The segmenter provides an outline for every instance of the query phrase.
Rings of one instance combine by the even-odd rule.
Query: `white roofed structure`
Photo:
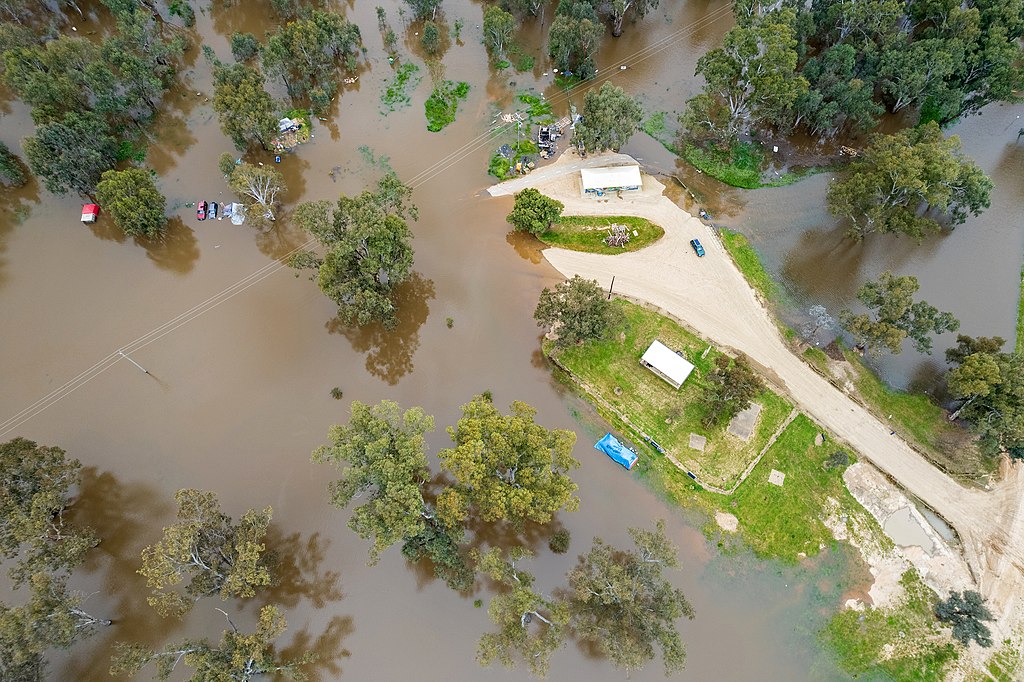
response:
[[[630,190],[639,190],[642,186],[642,182],[639,165],[625,165],[621,166],[594,168],[584,168],[580,170],[583,190],[584,193],[601,193],[605,191]]]
[[[683,357],[673,351],[658,340],[654,340],[640,360],[641,364],[646,367],[678,390],[695,367]]]

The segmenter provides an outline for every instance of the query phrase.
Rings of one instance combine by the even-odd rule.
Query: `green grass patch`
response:
[[[973,443],[969,433],[948,421],[945,411],[925,395],[898,391],[889,387],[866,366],[858,355],[846,350],[845,355],[852,368],[855,388],[862,399],[870,405],[883,421],[891,424],[893,429],[912,442],[931,460],[952,475],[962,479],[973,480],[992,472],[997,464],[992,458],[984,456]]]
[[[815,438],[823,430],[802,413],[784,430],[762,459],[754,473],[739,487],[733,497],[736,508],[743,511],[738,515],[741,532],[757,554],[775,556],[794,562],[801,553],[808,556],[817,554],[821,545],[830,546],[834,541],[832,534],[822,521],[822,512],[831,506],[830,499],[842,502],[844,507],[855,508],[857,504],[845,487],[841,468],[826,468],[825,462],[832,453],[842,449],[828,439],[821,446],[815,446]],[[782,472],[786,476],[782,487],[768,482],[768,475],[772,469]]]
[[[958,658],[957,649],[948,637],[941,631],[933,614],[935,595],[921,580],[916,571],[910,570],[903,575],[901,582],[906,593],[902,601],[889,608],[881,609],[869,608],[865,611],[844,610],[834,616],[823,632],[824,638],[837,652],[841,665],[853,675],[879,671],[897,682],[939,682],[945,679],[947,666]]]
[[[410,91],[420,82],[421,78],[418,74],[420,70],[416,64],[410,63],[402,63],[398,67],[392,80],[388,82],[381,96],[381,101],[384,108],[382,112],[386,114],[411,105]]]
[[[689,143],[685,144],[682,150],[682,157],[696,168],[728,185],[748,189],[755,189],[762,186],[761,175],[765,160],[763,149],[755,142],[735,142],[728,151],[718,149],[706,150]]]
[[[650,133],[672,152],[680,155],[694,167],[728,185],[748,189],[752,189],[790,185],[807,176],[828,170],[830,166],[798,168],[765,180],[763,176],[767,166],[767,157],[764,149],[759,143],[751,141],[743,142],[737,141],[727,151],[716,148],[707,150],[687,142],[681,151],[674,145],[654,133]],[[652,121],[653,129],[657,130],[657,121]]]
[[[497,150],[492,156],[489,162],[488,173],[499,180],[503,180],[515,174],[515,163],[524,156],[528,156],[539,152],[536,144],[529,140],[523,140],[509,145],[512,149],[513,153],[510,158],[505,158]]]
[[[768,390],[756,399],[764,408],[751,443],[743,443],[720,428],[707,431],[701,427],[703,387],[700,376],[709,371],[718,352],[713,349],[702,359],[707,343],[670,320],[642,307],[616,300],[625,315],[624,340],[592,342],[559,351],[558,360],[590,387],[584,390],[561,372],[556,375],[591,401],[604,418],[636,444],[640,460],[632,470],[675,505],[705,512],[709,518],[717,511],[732,513],[739,519],[739,536],[723,533],[712,520],[704,525],[705,533],[727,551],[743,542],[761,557],[795,563],[803,556],[813,556],[836,542],[822,518],[846,515],[848,532],[880,548],[892,547],[873,517],[862,508],[847,490],[841,476],[845,467],[826,467],[825,462],[840,449],[830,438],[818,447],[814,441],[821,428],[801,414],[787,427],[731,497],[706,490],[666,457],[643,443],[642,437],[605,405],[592,399],[589,389],[647,433],[703,480],[719,485],[736,479],[747,463],[761,451],[792,409],[786,400]],[[681,350],[698,369],[677,392],[638,364],[639,357],[653,338]],[[703,454],[687,448],[690,431],[709,436],[709,442]],[[787,474],[782,488],[766,481],[771,468]],[[545,352],[552,353],[552,344],[545,344]],[[847,462],[856,459],[847,451]]]
[[[1024,655],[1012,640],[1005,640],[987,661],[983,672],[977,672],[967,678],[972,682],[1018,682],[1024,675]]]
[[[705,354],[708,344],[673,321],[643,307],[619,300],[615,303],[624,313],[625,325],[611,339],[563,349],[558,354],[559,360],[571,371],[598,391],[602,397],[707,482],[727,489],[735,483],[749,462],[755,458],[790,411],[792,406],[783,398],[767,389],[754,400],[763,406],[755,431],[748,443],[726,432],[726,424],[705,428],[701,423],[705,415],[704,394],[706,384],[704,378],[711,370],[718,351],[712,349]],[[654,339],[681,353],[697,368],[680,389],[676,390],[638,363],[640,358]],[[707,437],[708,443],[703,452],[691,450],[688,445],[691,432]]]
[[[680,156],[679,151],[675,143],[676,134],[670,131],[666,119],[668,113],[661,111],[652,113],[643,123],[642,127],[645,132],[660,143],[666,150],[675,155]]]
[[[1016,334],[1016,343],[1015,348],[1017,353],[1024,353],[1024,270],[1023,268],[1021,273],[1020,296],[1018,303]]]
[[[563,216],[552,228],[539,236],[540,240],[549,245],[589,253],[613,254],[639,250],[660,239],[664,234],[664,229],[644,218],[627,216],[608,217],[588,216]],[[608,246],[603,240],[611,233],[611,225],[624,225],[631,239],[622,247]]]
[[[722,228],[720,235],[727,250],[750,285],[754,287],[767,301],[778,301],[779,292],[777,284],[765,269],[757,253],[743,234]]]
[[[527,105],[526,114],[530,118],[532,123],[543,125],[554,121],[553,111],[550,103],[540,96],[530,93],[520,93],[516,98],[522,103]]]
[[[438,132],[451,123],[454,122],[459,103],[467,98],[470,87],[466,81],[455,83],[447,79],[435,86],[431,94],[425,102],[425,113],[428,123],[428,132]]]
[[[828,374],[828,356],[820,348],[814,347],[808,347],[803,353],[803,357],[811,364],[824,373]]]

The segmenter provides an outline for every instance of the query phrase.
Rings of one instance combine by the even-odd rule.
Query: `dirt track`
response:
[[[611,256],[575,252],[550,247],[543,252],[550,263],[567,278],[577,274],[607,286],[615,275],[615,292],[642,299],[671,312],[718,344],[746,354],[785,387],[792,398],[809,415],[953,524],[963,541],[966,560],[999,620],[997,634],[1007,634],[1019,619],[1024,587],[1024,479],[1015,468],[990,492],[965,488],[927,462],[874,416],[812,370],[788,349],[770,316],[709,228],[662,195],[663,185],[646,176],[643,191],[619,198],[611,194],[602,199],[581,197],[578,169],[583,166],[615,165],[634,160],[619,154],[583,159],[565,154],[554,164],[528,176],[501,184],[489,190],[492,195],[507,195],[531,186],[564,203],[566,215],[632,215],[646,217],[666,229],[664,239],[640,251]],[[688,242],[698,236],[706,250],[705,258],[697,258]]]

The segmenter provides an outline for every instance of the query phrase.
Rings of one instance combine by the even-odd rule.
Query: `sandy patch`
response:
[[[714,516],[715,520],[719,527],[728,532],[737,532],[738,528],[738,519],[735,515],[726,512],[716,511]]]

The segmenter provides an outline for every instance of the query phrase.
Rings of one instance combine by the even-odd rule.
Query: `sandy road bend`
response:
[[[609,215],[633,215],[647,218],[665,228],[665,238],[641,251],[610,256],[548,248],[543,252],[550,263],[567,278],[577,274],[606,286],[615,275],[615,291],[650,302],[671,312],[720,345],[742,352],[776,376],[803,410],[944,517],[955,527],[964,543],[965,557],[1005,634],[1017,622],[1024,593],[1024,477],[1014,470],[989,492],[965,488],[928,463],[878,419],[808,367],[787,348],[770,316],[726,253],[703,224],[661,194],[662,185],[647,177],[643,191],[622,199],[610,195],[606,201],[580,197],[578,168],[634,162],[629,156],[609,154],[585,159],[565,154],[555,163],[524,177],[491,188],[491,195],[507,195],[531,186],[564,203],[566,214]],[[698,260],[687,242],[694,237],[702,238],[707,254]]]

